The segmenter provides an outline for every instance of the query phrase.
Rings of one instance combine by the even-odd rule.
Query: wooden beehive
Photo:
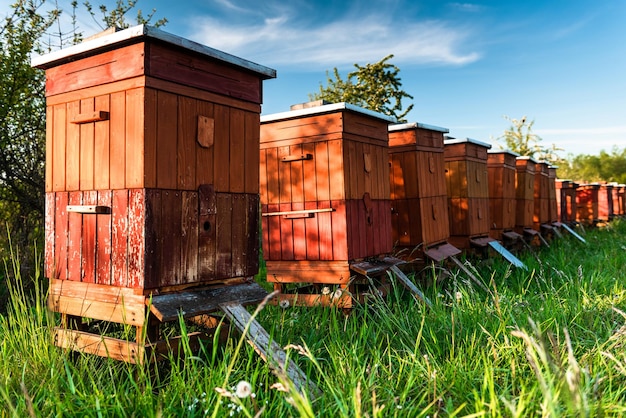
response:
[[[626,215],[626,208],[625,203],[626,203],[625,199],[626,195],[626,185],[620,183],[617,187],[618,193],[617,191],[618,207],[618,216],[622,216]]]
[[[614,217],[613,202],[612,190],[613,186],[611,184],[601,183],[598,192],[598,219],[602,221],[609,221]]]
[[[576,193],[577,217],[577,221],[587,225],[592,225],[598,221],[599,193],[600,183],[591,183],[589,184],[582,184],[577,188]]]
[[[35,59],[32,65],[46,70],[47,124],[46,153],[46,232],[45,255],[46,275],[51,281],[49,305],[55,312],[141,326],[145,325],[147,299],[153,298],[152,312],[160,318],[157,296],[205,285],[239,283],[257,273],[259,250],[259,122],[263,80],[274,77],[276,71],[150,27],[141,25],[103,36]],[[190,314],[195,310],[192,303],[184,308]]]
[[[531,238],[539,232],[533,229],[534,203],[534,192],[535,177],[537,161],[527,156],[521,156],[516,158],[516,224],[515,231],[522,234],[527,238]]]
[[[395,120],[389,117],[345,103],[337,103],[303,108],[287,112],[263,116],[261,120],[261,152],[260,167],[261,203],[263,215],[263,254],[266,261],[268,282],[275,282],[277,289],[288,283],[315,283],[347,286],[351,275],[350,266],[357,261],[390,253],[392,249],[388,141],[387,125]]]
[[[462,139],[445,139],[444,144],[444,153],[446,173],[446,184],[448,199],[450,231],[450,243],[456,247],[464,249],[469,249],[476,246],[483,248],[490,239],[489,193],[487,161],[487,152],[491,145],[473,139],[466,138]]]
[[[495,239],[499,240],[516,241],[520,236],[514,232],[516,217],[516,159],[519,155],[511,151],[493,150],[489,150],[487,163],[488,170],[489,192],[490,236]]]
[[[549,165],[548,170],[548,205],[549,221],[553,226],[559,222],[558,215],[557,201],[556,192],[556,171],[558,167],[553,165]]]
[[[418,254],[425,254],[436,261],[440,261],[448,256],[460,253],[460,251],[447,243],[450,235],[448,215],[444,154],[444,133],[448,133],[447,129],[419,123],[389,125],[390,182],[391,186],[392,221],[393,241],[397,252],[409,258],[414,258]]]
[[[578,188],[578,184],[570,180],[561,179],[557,179],[555,183],[557,204],[558,212],[559,216],[558,217],[560,223],[571,224],[576,222],[577,207],[576,204],[576,189]]]
[[[620,210],[619,193],[620,195],[620,186],[616,183],[611,183],[612,189],[611,188],[612,203],[613,217],[618,217],[621,215]]]
[[[534,192],[534,203],[533,226],[535,230],[545,233],[546,229],[550,230],[550,212],[549,210],[550,194],[549,164],[544,161],[538,161],[535,167]]]

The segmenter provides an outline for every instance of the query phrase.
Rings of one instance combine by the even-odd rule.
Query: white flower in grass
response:
[[[284,309],[288,308],[290,305],[290,304],[289,300],[285,299],[281,299],[279,303],[279,306]]]
[[[455,295],[457,303],[461,301],[462,297],[462,293],[459,291],[457,291]]]
[[[341,298],[343,294],[343,290],[340,288],[338,288],[333,294],[332,298],[336,300]]]
[[[330,288],[328,286],[324,286],[321,291],[322,295],[329,295],[331,292]]]
[[[252,393],[252,387],[250,383],[242,380],[238,383],[236,387],[235,394],[240,399],[249,397]]]

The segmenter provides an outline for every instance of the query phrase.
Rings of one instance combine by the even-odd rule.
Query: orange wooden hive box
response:
[[[611,183],[612,189],[612,201],[613,217],[617,217],[621,215],[620,202],[619,200],[620,188],[619,184],[615,183]]]
[[[626,195],[626,185],[622,184],[618,184],[616,188],[617,189],[618,211],[619,212],[617,212],[619,216],[624,216],[626,213],[626,205],[625,207],[626,201],[625,199]]]
[[[517,241],[521,236],[514,231],[516,218],[516,159],[519,155],[511,151],[503,150],[489,150],[488,155],[488,169],[490,216],[490,236],[495,239],[510,243]]]
[[[535,167],[534,190],[534,201],[533,228],[545,234],[551,233],[550,216],[549,206],[550,198],[549,164],[544,161],[538,161]]]
[[[576,191],[577,209],[577,219],[578,221],[587,225],[591,225],[598,221],[599,195],[600,183],[591,183],[589,184],[581,184]]]
[[[446,185],[448,198],[450,233],[450,243],[458,248],[467,249],[486,246],[488,242],[494,240],[489,237],[490,230],[488,174],[487,161],[487,152],[491,145],[473,139],[465,138],[463,139],[445,139],[444,144],[444,153],[446,173]]]
[[[263,252],[267,268],[267,278],[286,297],[286,284],[297,283],[334,284],[346,289],[352,276],[351,265],[361,260],[388,254],[392,251],[388,142],[387,125],[395,119],[345,103],[319,105],[261,117],[261,156],[260,163],[261,203],[263,215]],[[306,304],[310,303],[302,295],[300,301]],[[350,302],[345,298],[342,303],[346,307]]]
[[[561,223],[571,224],[576,222],[577,207],[576,204],[576,189],[578,188],[578,184],[570,180],[562,179],[557,179],[555,183],[558,212],[558,218]]]
[[[534,236],[538,234],[537,230],[533,229],[534,225],[533,221],[534,215],[535,178],[537,161],[527,156],[516,157],[516,232],[523,234],[524,238],[532,240]]]
[[[611,220],[614,216],[612,191],[613,187],[611,184],[601,183],[598,192],[598,219],[602,221],[607,221]]]
[[[259,254],[259,122],[263,80],[274,77],[276,71],[150,27],[142,25],[105,35],[35,59],[33,65],[46,71],[47,122],[46,153],[46,213],[45,272],[50,281],[49,307],[64,314],[135,325],[139,330],[155,317],[163,321],[169,316],[159,310],[157,299],[172,292],[205,285],[242,283],[257,273]],[[139,354],[135,345],[133,354],[119,353],[119,357],[133,362]],[[188,315],[201,310],[190,303],[184,307]],[[150,318],[146,313],[146,301],[153,299]],[[60,332],[56,342],[62,346],[67,335]]]
[[[459,254],[460,250],[446,242],[450,238],[444,155],[444,135],[448,129],[417,123],[389,125],[390,167],[393,241],[397,250],[406,249],[405,256],[414,258],[416,247],[421,246],[419,253],[423,253],[435,261],[440,261],[449,256]]]
[[[559,220],[557,204],[556,179],[556,171],[558,167],[553,165],[549,165],[548,170],[548,202],[549,222],[554,226],[558,226]]]

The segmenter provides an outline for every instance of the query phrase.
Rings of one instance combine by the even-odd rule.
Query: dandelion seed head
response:
[[[238,383],[236,387],[235,394],[238,398],[245,398],[249,397],[252,393],[252,387],[250,383],[246,381],[243,380]]]
[[[321,291],[322,295],[329,295],[331,292],[330,288],[328,286],[324,286]]]
[[[338,299],[342,297],[343,292],[342,289],[338,288],[333,294],[332,298],[334,299]]]
[[[281,301],[280,299],[279,306],[283,309],[289,308],[290,304],[289,300],[285,299],[282,299]]]

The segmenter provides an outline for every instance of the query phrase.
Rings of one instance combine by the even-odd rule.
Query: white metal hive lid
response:
[[[389,132],[399,131],[419,128],[434,131],[445,133],[449,133],[449,129],[432,125],[425,124],[417,122],[410,122],[412,123],[395,124],[391,125],[390,124],[388,128]]]

